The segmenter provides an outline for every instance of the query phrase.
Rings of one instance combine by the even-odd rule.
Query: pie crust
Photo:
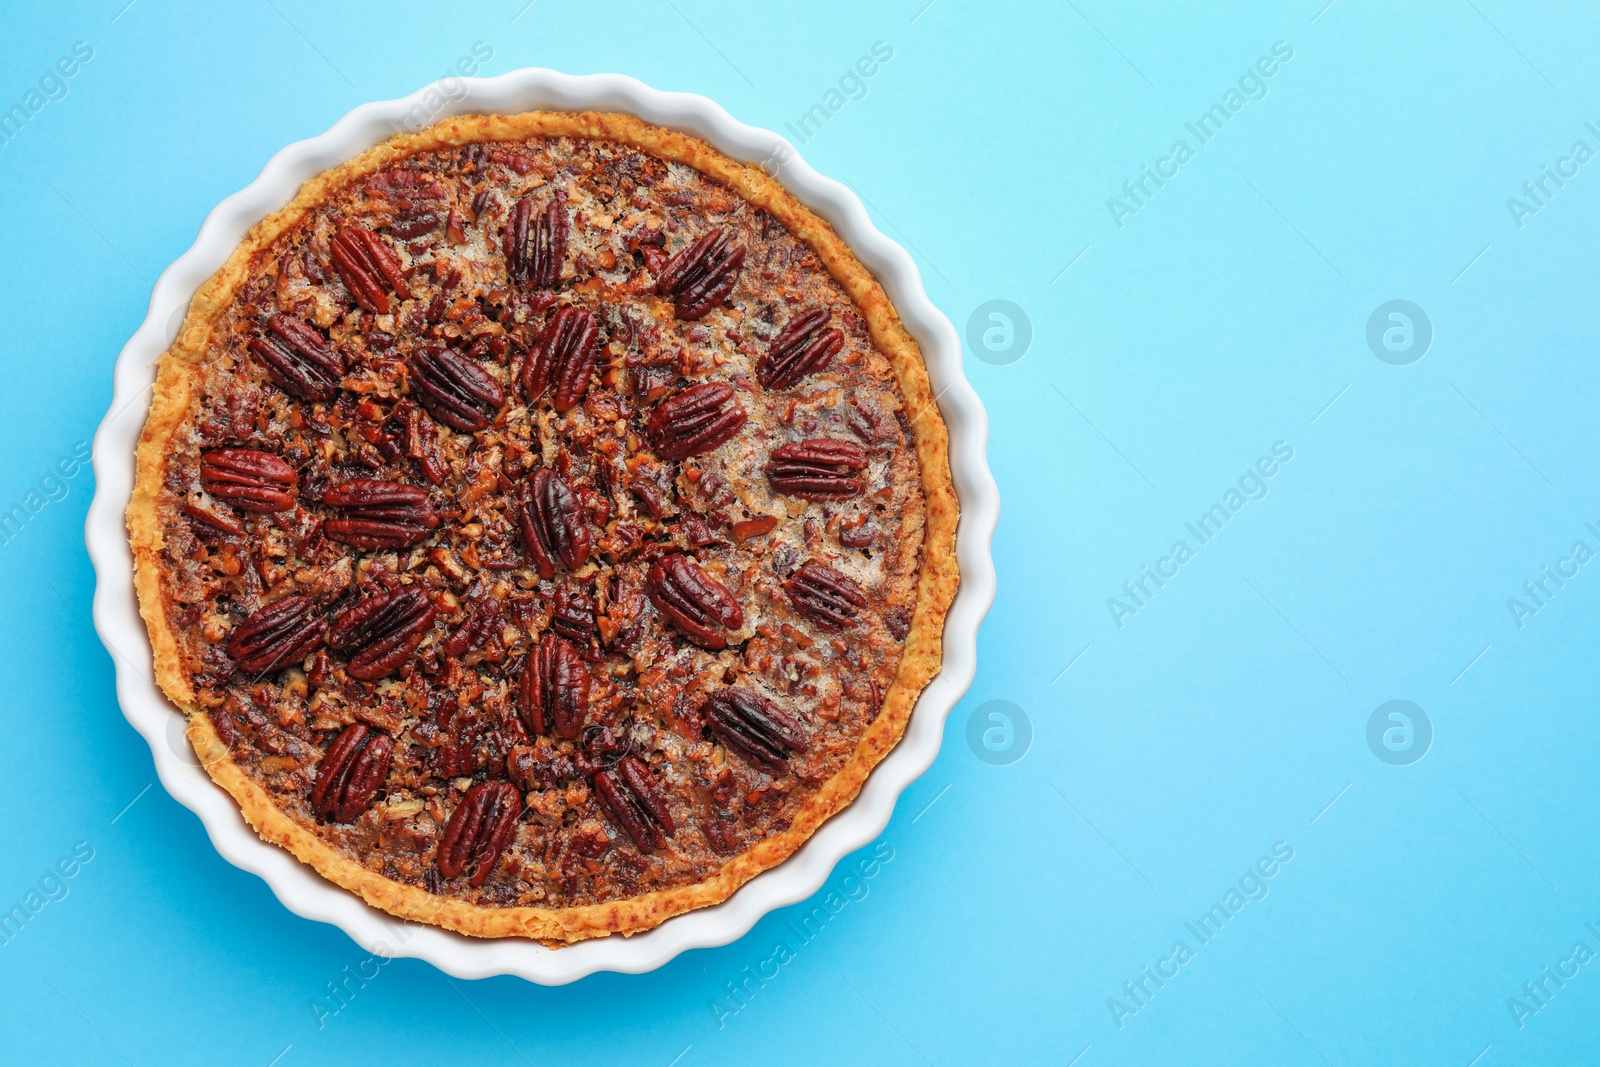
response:
[[[872,769],[900,739],[920,692],[940,669],[942,624],[959,582],[953,544],[959,512],[949,473],[947,434],[930,388],[922,356],[880,286],[828,225],[757,167],[735,161],[700,140],[622,114],[535,112],[518,115],[461,116],[377,146],[308,182],[285,208],[256,225],[223,267],[195,295],[178,339],[160,361],[151,411],[138,446],[135,490],[127,513],[141,612],[149,630],[157,682],[188,718],[187,734],[203,766],[232,796],[261,838],[282,845],[325,877],[392,915],[482,937],[528,937],[554,946],[615,933],[627,935],[650,929],[670,917],[724,901],[747,880],[785,860],[824,822],[852,802]],[[719,867],[698,880],[605,900],[552,907],[481,903],[386,876],[330,842],[304,814],[287,811],[277,796],[241,764],[199,702],[191,654],[196,635],[187,632],[169,587],[173,564],[164,554],[174,500],[168,456],[180,448],[200,405],[215,355],[212,334],[260,265],[262,254],[342,190],[397,162],[478,142],[514,142],[551,138],[609,142],[688,167],[769,215],[812,251],[859,313],[873,349],[888,362],[914,449],[923,509],[920,553],[902,651],[878,710],[840,765],[807,794],[782,827],[724,858]],[[615,820],[606,820],[615,840],[628,845]]]

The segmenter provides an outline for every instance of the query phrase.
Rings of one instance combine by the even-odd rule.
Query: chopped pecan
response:
[[[608,559],[615,562],[623,561],[639,551],[644,545],[646,537],[646,529],[638,523],[624,520],[613,524],[605,536],[600,539],[599,546],[601,553]]]
[[[404,398],[395,408],[395,417],[403,420],[403,438],[405,455],[417,461],[425,477],[435,485],[441,484],[448,469],[438,449],[436,432],[433,421],[420,406]]]
[[[689,640],[706,649],[716,651],[726,647],[726,630],[738,630],[745,623],[742,609],[730,591],[711,577],[688,556],[673,552],[658,559],[647,574],[646,591],[651,601]]]
[[[296,483],[295,469],[282,458],[269,452],[243,448],[223,448],[202,452],[199,475],[200,486],[216,500],[225,502],[242,511],[257,513],[272,513],[287,510],[294,505],[293,493]]]
[[[525,792],[531,792],[540,789],[540,772],[541,763],[534,748],[524,743],[512,747],[506,757],[507,776]]]
[[[521,383],[526,400],[531,404],[550,386],[553,394],[552,401],[557,412],[567,412],[581,400],[588,388],[594,369],[600,338],[598,320],[591,311],[569,305],[552,313],[537,344],[529,354],[521,375]]]
[[[570,224],[567,216],[565,193],[557,192],[535,218],[532,197],[523,197],[512,208],[504,225],[503,242],[509,278],[518,285],[538,289],[553,289],[557,287],[566,258]]]
[[[430,771],[442,779],[473,775],[481,764],[480,745],[486,724],[472,709],[461,709],[460,713],[452,716],[443,732],[443,742],[430,754]]]
[[[523,482],[522,497],[513,507],[525,550],[543,579],[555,576],[557,562],[570,570],[578,570],[588,561],[592,548],[592,535],[577,498],[566,484],[549,469],[539,468]]]
[[[814,562],[806,562],[784,586],[797,613],[825,629],[837,631],[855,626],[858,611],[867,606],[867,598],[856,583],[836,569]]]
[[[746,520],[734,523],[731,528],[736,541],[742,544],[747,541],[770,532],[777,524],[777,517],[769,515],[762,515]]]
[[[525,727],[532,736],[550,733],[574,741],[580,735],[588,705],[590,678],[588,669],[575,647],[564,638],[547,632],[526,658],[518,689],[518,709]]]
[[[643,478],[636,478],[628,483],[628,489],[637,499],[644,510],[651,518],[660,519],[668,511],[664,492],[660,486]]]
[[[480,142],[471,143],[463,150],[460,160],[460,168],[463,172],[476,177],[481,176],[490,163],[492,150],[487,144]]]
[[[841,545],[852,548],[865,548],[870,547],[876,535],[876,525],[870,522],[865,522],[859,526],[853,527],[841,527],[838,537]]]
[[[502,613],[502,606],[498,599],[486,598],[470,612],[467,618],[439,647],[446,656],[460,657],[485,645],[493,633]]]
[[[424,539],[440,524],[424,489],[402,483],[368,479],[357,479],[332,486],[323,495],[323,504],[340,510],[345,514],[324,523],[323,533],[331,540],[363,549],[406,547]]]
[[[794,316],[772,341],[767,354],[756,366],[757,378],[765,389],[780,390],[791,388],[807,376],[824,368],[843,346],[844,338],[842,331],[836,328],[825,329],[832,314],[825,308],[814,308]]]
[[[708,452],[733,438],[746,423],[747,413],[737,403],[724,407],[735,397],[735,390],[727,383],[711,382],[692,386],[663,401],[651,415],[647,428],[656,452],[665,459],[680,460]]]
[[[390,234],[405,240],[417,238],[434,230],[445,216],[443,209],[435,206],[416,206],[398,211],[390,227]]]
[[[910,614],[904,607],[894,609],[887,613],[884,618],[885,623],[892,636],[897,640],[904,640],[909,632],[911,620]]]
[[[556,591],[551,608],[549,628],[581,647],[589,645],[595,635],[596,619],[593,603],[587,595],[580,590],[561,587]]]
[[[406,204],[418,201],[440,201],[449,197],[449,190],[431,172],[403,167],[390,170],[380,171],[366,180],[365,187],[370,195],[401,204]]]
[[[866,453],[852,442],[827,439],[812,439],[787,443],[773,450],[765,471],[771,488],[777,492],[814,502],[841,501],[858,495],[864,490],[864,480],[854,473],[865,469],[869,462]]]
[[[225,648],[239,670],[252,675],[263,675],[302,661],[323,642],[325,630],[324,621],[309,598],[302,596],[288,596],[260,609],[235,628]]]
[[[371,681],[392,673],[412,656],[434,620],[437,608],[421,586],[412,585],[368,597],[341,612],[336,618],[328,642],[333,649],[354,653],[345,670],[351,677],[364,681]]]
[[[671,366],[656,364],[642,364],[629,367],[627,379],[629,388],[640,405],[656,400],[665,395],[675,379],[675,371]]]
[[[328,345],[327,341],[317,329],[299,319],[284,314],[274,314],[267,319],[265,332],[259,334],[249,342],[248,349],[276,386],[301,400],[314,401],[328,400],[336,394],[344,367],[343,361]]]
[[[692,514],[683,516],[682,529],[684,538],[692,547],[703,547],[711,543],[716,539],[707,525],[699,516]]]
[[[233,519],[203,506],[193,501],[185,501],[182,507],[183,513],[198,524],[197,535],[209,541],[213,533],[220,533],[233,536],[243,536],[243,528]]]
[[[466,872],[471,885],[482,887],[515,835],[517,822],[523,809],[521,796],[513,785],[502,779],[475,784],[451,815],[437,849],[437,864],[440,875],[449,880]]]
[[[673,256],[659,274],[655,288],[657,295],[674,297],[675,313],[680,319],[695,320],[702,318],[726,299],[733,289],[746,254],[745,246],[734,242],[731,232],[717,227]]]
[[[737,823],[732,819],[721,816],[714,816],[700,821],[700,827],[710,847],[719,855],[731,855],[737,851]]]
[[[410,294],[398,260],[382,237],[363,226],[349,225],[340,230],[332,240],[330,248],[333,265],[356,303],[373,314],[387,314],[390,310],[390,293],[406,299]]]
[[[391,736],[374,730],[362,723],[355,723],[346,727],[329,747],[317,769],[317,777],[310,797],[312,810],[322,818],[344,823],[352,822],[369,808],[378,790],[384,786],[391,764],[394,745]]]
[[[424,346],[414,353],[409,362],[411,388],[424,407],[436,418],[457,431],[474,432],[486,428],[505,401],[504,391],[499,382],[474,360],[451,349],[440,346]]]
[[[805,727],[770,700],[746,688],[730,687],[710,694],[703,712],[711,733],[730,750],[737,753],[753,766],[769,775],[778,776],[787,770],[786,759],[791,752],[805,750],[809,740]]]
[[[619,760],[612,770],[595,775],[595,787],[604,807],[628,835],[641,852],[647,853],[666,846],[666,838],[677,832],[666,790],[641,760],[631,755]]]

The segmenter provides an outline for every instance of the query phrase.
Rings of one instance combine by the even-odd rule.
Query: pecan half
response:
[[[364,681],[371,681],[392,673],[410,658],[434,621],[436,606],[421,587],[412,585],[368,597],[341,612],[336,618],[329,636],[329,644],[336,650],[354,653],[345,670],[351,677]]]
[[[869,462],[866,453],[851,442],[827,439],[812,439],[784,444],[773,451],[766,469],[768,482],[774,491],[814,502],[840,501],[857,496],[864,490],[864,480],[853,473],[865,469]]]
[[[867,598],[857,584],[839,571],[815,562],[806,562],[784,586],[797,613],[824,629],[838,631],[856,625],[858,611],[867,606]]]
[[[599,345],[599,321],[591,311],[568,305],[553,313],[523,368],[521,382],[525,398],[531,405],[549,386],[553,394],[553,405],[558,412],[566,412],[576,405],[588,389]]]
[[[571,740],[577,739],[582,729],[588,703],[590,675],[576,648],[564,638],[547,632],[527,657],[519,682],[517,698],[519,715],[532,737],[549,733]]]
[[[809,740],[805,727],[768,699],[750,690],[738,687],[730,687],[711,694],[702,712],[713,735],[731,751],[735,752],[757,769],[775,777],[787,771],[786,759],[791,752],[805,750]]]
[[[296,483],[295,469],[286,461],[273,453],[243,448],[221,448],[202,453],[199,474],[200,486],[215,499],[225,502],[242,511],[265,514],[287,510],[294,505],[293,493]]]
[[[537,289],[553,289],[557,287],[566,258],[570,224],[566,212],[566,198],[564,192],[557,192],[535,218],[532,197],[524,197],[515,204],[508,215],[503,232],[503,242],[509,278],[516,284]]]
[[[548,468],[537,469],[524,481],[521,500],[512,506],[526,552],[535,565],[541,577],[547,580],[555,575],[558,563],[570,570],[576,570],[586,563],[592,550],[593,536],[584,518],[582,506],[569,487]]]
[[[253,675],[263,675],[301,661],[319,646],[324,638],[325,624],[311,600],[303,596],[288,596],[258,610],[235,628],[228,641],[226,650],[240,671]]]
[[[499,382],[474,360],[451,349],[440,346],[424,346],[414,353],[409,362],[411,388],[421,403],[435,418],[459,432],[473,432],[487,428],[505,401],[504,391]]]
[[[360,723],[355,723],[346,727],[329,747],[317,769],[317,776],[310,798],[312,810],[322,818],[344,823],[352,822],[369,808],[377,792],[385,784],[391,764],[394,745],[392,737]]]
[[[280,389],[298,398],[309,401],[328,400],[336,394],[344,367],[343,361],[330,347],[320,331],[300,319],[275,313],[267,319],[265,332],[259,334],[248,343],[248,350]]]
[[[770,390],[781,390],[791,388],[807,376],[824,368],[844,345],[843,332],[836,328],[824,329],[832,316],[828,309],[814,308],[794,316],[773,340],[766,355],[756,366],[757,378],[763,387]]]
[[[641,760],[631,755],[620,760],[612,770],[596,774],[594,781],[596,792],[605,808],[628,835],[641,852],[647,853],[666,846],[666,838],[676,832],[666,790]]]
[[[737,630],[744,625],[743,612],[733,594],[724,586],[712,578],[688,556],[678,553],[661,556],[647,574],[646,591],[652,602],[693,643],[712,651],[726,648],[725,630]]]
[[[404,299],[410,295],[398,260],[385,241],[377,234],[361,225],[349,225],[340,230],[332,240],[330,248],[333,265],[356,303],[373,314],[387,314],[390,310],[390,292]]]
[[[727,383],[713,382],[692,386],[663,401],[652,414],[646,428],[656,452],[665,459],[680,460],[711,451],[736,435],[747,421],[746,411],[738,404],[724,406],[735,397],[735,390]]]
[[[327,520],[323,526],[324,535],[331,540],[364,549],[405,547],[425,539],[439,524],[425,490],[408,484],[370,479],[358,479],[333,485],[323,495],[323,504],[343,511],[343,516]]]
[[[745,246],[734,242],[731,233],[720,227],[707,233],[672,257],[658,276],[655,288],[657,295],[674,297],[675,313],[680,319],[695,320],[702,318],[726,299],[733,289],[746,254]]]
[[[475,784],[451,815],[437,850],[438,873],[449,880],[465,872],[472,886],[483,886],[515,834],[517,821],[523,809],[521,796],[512,784],[502,779]]]

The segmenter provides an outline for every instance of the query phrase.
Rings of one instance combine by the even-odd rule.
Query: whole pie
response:
[[[693,138],[614,113],[459,117],[379,146],[307,183],[288,207],[260,223],[194,299],[180,337],[161,361],[128,518],[158,683],[185,714],[196,754],[259,834],[388,913],[480,936],[525,936],[553,944],[647,929],[676,914],[717,902],[791,853],[857,794],[870,770],[899,741],[920,691],[940,667],[942,623],[957,583],[947,437],[918,351],[879,285],[828,226],[767,175]]]

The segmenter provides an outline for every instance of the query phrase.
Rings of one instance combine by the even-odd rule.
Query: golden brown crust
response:
[[[521,936],[556,945],[616,933],[640,933],[675,915],[724,901],[747,880],[783,861],[858,794],[870,772],[902,737],[917,698],[942,663],[942,626],[959,581],[954,549],[958,507],[949,472],[947,431],[936,406],[920,351],[876,280],[828,225],[757,167],[737,162],[698,139],[619,114],[535,112],[522,115],[461,116],[379,145],[307,182],[285,208],[255,225],[224,266],[196,294],[179,338],[161,359],[151,410],[138,447],[135,489],[127,514],[140,606],[149,630],[157,680],[168,697],[189,715],[188,738],[215,781],[229,792],[259,836],[285,848],[330,880],[395,916],[482,937]],[[565,908],[490,907],[440,896],[367,870],[286,815],[266,792],[235,763],[205,714],[197,714],[191,683],[180,666],[177,639],[168,622],[161,587],[162,533],[158,513],[166,451],[194,403],[210,322],[224,310],[251,268],[255,255],[321,203],[331,191],[397,157],[484,140],[513,140],[537,136],[583,137],[621,142],[697,169],[773,215],[811,248],[862,311],[874,343],[891,361],[914,430],[926,513],[917,605],[895,681],[846,765],[805,802],[788,829],[729,859],[717,874],[694,885],[650,892],[627,900]]]

